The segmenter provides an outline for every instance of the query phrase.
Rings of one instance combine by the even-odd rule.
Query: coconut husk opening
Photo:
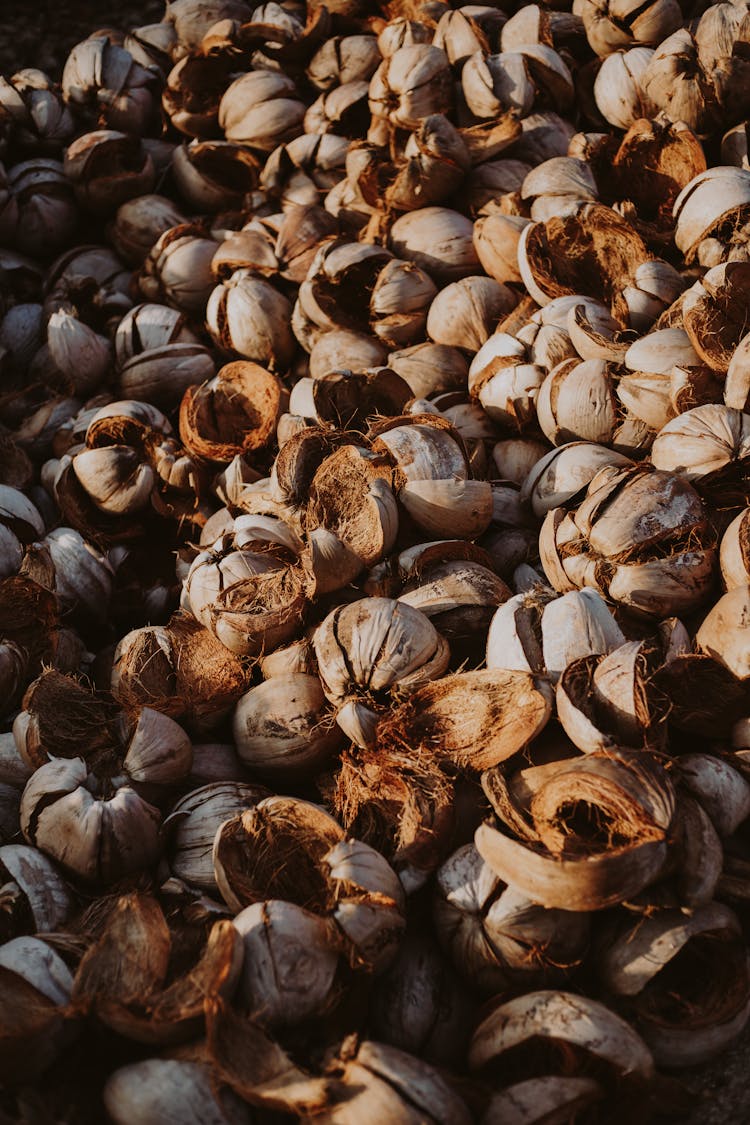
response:
[[[273,1110],[299,1115],[318,1112],[328,1105],[330,1080],[314,1077],[298,1066],[279,1044],[254,1022],[241,1015],[233,1006],[211,997],[206,1004],[207,1048],[209,1058],[217,1074],[246,1102]]]
[[[126,1038],[149,1044],[166,1044],[190,1039],[201,1032],[206,1001],[223,993],[236,977],[238,936],[230,921],[217,921],[209,931],[207,923],[188,926],[182,918],[174,930],[170,930],[160,905],[151,895],[133,894],[117,899],[96,941],[84,955],[76,974],[72,1002],[78,1012],[95,1014],[101,1022]]]
[[[730,931],[719,930],[702,933],[691,938],[680,950],[652,979],[632,1003],[639,1019],[659,1027],[674,1027],[681,1030],[697,1032],[732,1019],[747,1005],[750,992],[747,952],[741,936]]]
[[[332,820],[304,802],[279,798],[268,806],[250,809],[222,825],[214,844],[214,861],[219,885],[233,909],[240,910],[253,903],[274,899],[286,900],[317,914],[325,914],[328,898],[327,881],[322,869],[322,860],[331,847],[345,836]]]
[[[194,169],[203,177],[243,197],[256,185],[261,168],[259,161],[249,150],[239,145],[230,145],[220,142],[205,141],[191,146],[189,153],[189,160]]]
[[[551,298],[566,295],[581,294],[602,299],[610,305],[613,316],[625,325],[627,321],[620,293],[632,281],[637,269],[650,255],[643,241],[630,224],[610,209],[597,204],[586,204],[576,214],[563,217],[556,216],[529,229],[526,245],[526,256],[535,281],[541,290]]]
[[[687,301],[683,314],[683,323],[693,345],[703,361],[714,370],[720,373],[726,373],[735,350],[748,331],[747,291],[750,286],[750,262],[733,262],[728,265],[721,281],[714,285],[706,281],[696,302]]]
[[[224,366],[214,380],[199,387],[189,387],[184,394],[180,409],[180,435],[187,449],[198,457],[227,464],[235,456],[264,448],[273,440],[284,388],[278,378],[259,365],[246,361],[238,361]]]
[[[531,1035],[526,1039],[498,1055],[481,1069],[481,1077],[497,1090],[513,1084],[552,1074],[567,1077],[580,1076],[596,1081],[600,1089],[612,1092],[628,1081],[628,1075],[620,1072],[617,1068],[581,1046],[553,1036]]]
[[[613,746],[656,749],[662,745],[666,735],[665,722],[669,703],[654,685],[652,678],[658,664],[660,652],[656,643],[645,642],[639,646],[637,654],[626,661],[624,652],[616,667],[611,657],[611,677],[607,685],[601,682],[602,656],[587,656],[570,663],[561,676],[558,691],[565,693],[571,704]]]
[[[685,735],[701,738],[714,738],[728,735],[735,722],[747,715],[750,710],[750,683],[737,680],[729,670],[708,655],[686,654],[676,658],[656,671],[653,678],[654,685],[669,702],[668,720],[670,725]],[[679,753],[681,741],[672,739],[672,753]]]
[[[98,772],[97,767],[105,768],[105,761],[112,757],[114,750],[114,732],[111,727],[115,717],[114,709],[73,678],[51,669],[44,672],[29,688],[24,696],[22,706],[29,715],[29,723],[25,739],[26,749],[33,761],[39,766],[47,762],[47,755],[60,758],[83,757],[94,771]]]
[[[313,398],[318,416],[338,428],[363,433],[367,430],[369,419],[376,414],[390,417],[401,412],[412,395],[410,387],[400,376],[388,368],[380,368],[374,371],[362,373],[334,372],[315,380],[313,386]]]
[[[277,456],[274,467],[275,478],[279,489],[287,502],[295,506],[301,506],[307,502],[311,484],[318,469],[327,457],[342,446],[353,444],[357,441],[356,435],[334,430],[328,430],[318,427],[308,427],[294,434],[281,448]]]
[[[369,332],[369,307],[370,297],[380,272],[392,256],[386,249],[354,261],[338,272],[334,277],[326,276],[324,263],[321,271],[312,280],[314,299],[324,314],[339,327]]]
[[[573,857],[625,849],[634,844],[664,841],[673,818],[675,803],[674,792],[665,772],[650,755],[630,755],[598,753],[586,756],[581,762],[567,763],[542,784],[531,798],[530,810],[539,840],[552,854]]]
[[[28,675],[39,673],[43,661],[50,660],[54,654],[57,627],[59,622],[57,600],[52,592],[29,578],[19,575],[0,580],[0,635],[5,640],[14,642],[29,655]]]

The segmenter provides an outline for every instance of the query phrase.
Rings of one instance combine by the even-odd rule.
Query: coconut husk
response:
[[[237,361],[224,366],[213,380],[198,387],[189,387],[183,396],[179,418],[180,436],[186,448],[197,457],[225,464],[235,457],[264,448],[273,440],[284,393],[283,386],[278,378],[259,365],[248,361]]]
[[[483,786],[505,828],[483,824],[476,832],[475,843],[486,863],[505,881],[545,906],[584,911],[601,909],[629,899],[662,876],[672,844],[675,796],[671,780],[653,756],[641,753],[600,753],[526,770],[509,780],[497,769],[484,775]]]
[[[28,661],[27,679],[40,671],[43,663],[52,659],[56,647],[59,618],[57,600],[52,592],[25,576],[18,575],[0,580],[0,635],[6,640],[14,642],[27,653]]]
[[[408,699],[380,722],[377,732],[378,746],[408,747],[429,752],[439,759],[443,757],[458,767],[479,771],[489,768],[510,757],[534,739],[545,726],[552,713],[552,689],[547,681],[520,671],[492,670],[460,673],[426,684],[411,694]]]
[[[344,832],[333,819],[316,806],[293,798],[273,797],[225,822],[218,831],[214,844],[214,867],[217,883],[224,899],[235,913],[252,903],[273,899],[289,901],[314,912],[322,912],[327,902],[327,884],[321,868],[322,859],[333,845],[344,839]]]
[[[335,430],[328,430],[312,425],[296,433],[281,447],[274,464],[274,479],[279,492],[287,502],[296,507],[307,502],[310,486],[317,470],[326,457],[342,446],[356,443],[358,439],[355,435]]]
[[[63,468],[55,483],[55,493],[63,525],[72,527],[80,532],[84,538],[104,547],[117,543],[125,543],[142,539],[148,534],[148,522],[144,513],[117,516],[104,512],[95,506],[76,476],[72,462]]]
[[[308,533],[320,527],[333,533],[350,553],[361,561],[362,567],[373,565],[393,548],[398,528],[398,509],[387,479],[390,474],[388,463],[383,456],[373,457],[357,446],[345,445],[330,454],[319,466],[309,486],[309,498],[305,515],[305,523]]]
[[[300,632],[303,626],[302,614],[306,604],[304,572],[301,567],[287,566],[280,569],[254,575],[234,584],[219,594],[216,600],[207,610],[211,628],[222,644],[239,656],[258,656],[289,641]]]
[[[78,968],[73,991],[73,1006],[77,1011],[91,1013],[119,1034],[142,1043],[161,1044],[185,1041],[195,1036],[202,1028],[206,1000],[232,992],[239,974],[241,962],[241,938],[229,921],[216,922],[208,935],[202,952],[190,967],[179,965],[179,945],[175,943],[156,899],[145,895],[131,895],[120,898],[111,913],[97,942],[87,951]]]
[[[673,224],[672,209],[678,194],[687,183],[706,168],[706,160],[701,143],[692,131],[682,122],[674,123],[665,119],[647,120],[642,118],[632,125],[623,138],[613,160],[614,181],[618,198],[630,200],[636,205],[638,218],[656,222],[658,226],[670,230]]]
[[[681,733],[700,738],[714,738],[728,735],[734,723],[746,715],[750,709],[750,682],[737,680],[728,669],[710,656],[690,653],[678,656],[654,672],[653,685],[669,703],[668,721],[670,726]],[[673,739],[671,745],[672,753],[679,753],[680,741]]]
[[[400,749],[351,750],[343,754],[341,767],[330,783],[330,796],[335,812],[348,832],[380,851],[398,871],[405,864],[426,872],[435,868],[445,853],[451,833],[454,811],[452,800],[453,783],[439,767],[433,754],[404,746]]]
[[[660,749],[666,741],[666,720],[669,704],[653,683],[653,674],[661,658],[660,648],[655,643],[633,641],[621,646],[606,656],[589,656],[572,662],[564,671],[557,685],[557,705],[559,718],[564,730],[582,751],[613,750],[620,747]]]
[[[370,418],[375,415],[393,416],[400,413],[412,395],[409,385],[395,372],[387,368],[379,368],[370,372],[354,373],[342,371],[332,372],[313,382],[312,393],[317,416],[322,420],[340,429],[365,433]]]
[[[248,665],[219,642],[215,636],[187,613],[178,612],[160,632],[148,627],[130,635],[132,640],[116,664],[116,681],[112,692],[125,709],[148,706],[176,718],[184,717],[194,722],[218,714],[235,703],[251,684],[251,670]]]
[[[611,209],[596,203],[586,203],[575,214],[562,217],[556,216],[543,223],[535,224],[525,230],[525,257],[535,285],[548,300],[568,294],[581,294],[602,299],[610,306],[613,316],[623,324],[627,324],[626,308],[621,297],[622,290],[633,281],[636,269],[651,256],[643,241],[630,224]]]
[[[15,488],[24,491],[32,485],[34,478],[34,469],[31,461],[26,453],[13,439],[9,434],[0,433],[0,480],[4,484]]]
[[[115,717],[113,708],[73,678],[49,669],[30,685],[23,699],[22,706],[28,718],[23,737],[25,758],[37,768],[48,761],[48,756],[62,758],[82,757],[89,761],[113,749],[113,732],[111,726]]]
[[[207,1054],[217,1074],[246,1102],[271,1110],[298,1115],[317,1112],[328,1104],[330,1083],[329,1079],[315,1077],[298,1066],[277,1042],[255,1022],[239,1014],[234,1007],[216,998],[206,1002]]]
[[[660,911],[635,923],[626,923],[618,934],[610,937],[599,963],[604,982],[613,993],[629,997],[623,1008],[652,1050],[657,1065],[668,1067],[694,1066],[704,1062],[724,1049],[738,1035],[750,1016],[750,977],[748,956],[738,920],[729,908],[714,902],[697,908],[689,916],[678,910]]]
[[[0,1019],[0,1080],[7,1087],[30,1079],[38,1080],[58,1054],[65,1025],[63,1009],[52,999],[42,993],[21,976],[5,966],[0,966],[0,993],[3,998]]]

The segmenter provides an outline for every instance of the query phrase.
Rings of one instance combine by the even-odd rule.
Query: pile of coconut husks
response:
[[[297,1120],[323,1125],[551,1125],[663,1121],[688,1109],[679,1073],[723,1053],[750,1017],[750,19],[745,3],[585,0],[450,7],[443,2],[172,0],[161,22],[124,33],[96,29],[70,52],[59,80],[31,68],[0,79],[0,1119],[3,1125],[270,1125]]]

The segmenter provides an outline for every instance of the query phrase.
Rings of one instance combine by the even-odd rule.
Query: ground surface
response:
[[[113,0],[0,0],[0,72],[7,75],[22,67],[34,66],[56,77],[60,75],[65,58],[73,45],[96,29],[108,27],[127,30],[135,26],[160,21],[165,6],[162,0],[124,0],[120,3]]]
[[[8,75],[25,66],[38,67],[59,78],[65,58],[73,45],[95,29],[109,27],[127,30],[133,27],[159,21],[164,9],[163,0],[138,0],[134,2],[111,0],[17,0],[0,0],[0,73]],[[684,1121],[685,1125],[742,1125],[750,1121],[750,1028],[723,1056],[709,1065],[695,1069],[684,1076],[695,1098],[695,1109]]]

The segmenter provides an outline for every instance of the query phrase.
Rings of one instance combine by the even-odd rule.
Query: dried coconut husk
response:
[[[473,539],[485,531],[492,517],[492,489],[486,480],[471,479],[471,465],[465,444],[458,431],[446,418],[436,414],[414,414],[378,421],[368,435],[376,452],[388,454],[394,463],[393,484],[399,500],[419,529],[435,538],[458,537]]]
[[[658,1066],[681,1067],[698,1065],[717,1055],[739,1034],[750,1016],[750,965],[739,921],[728,907],[713,902],[686,913],[676,910],[655,911],[651,916],[621,925],[619,933],[609,934],[597,966],[605,987],[617,996],[623,997],[622,1009],[644,1038]]]
[[[685,790],[697,800],[710,818],[718,834],[723,838],[731,836],[750,815],[750,784],[729,758],[699,752],[682,755],[677,762],[677,773]]]
[[[634,122],[623,138],[613,160],[614,179],[619,198],[630,200],[637,206],[637,221],[655,222],[659,227],[671,230],[673,205],[682,188],[697,175],[706,170],[706,160],[701,143],[689,127],[683,121],[673,122],[660,115],[654,120],[641,119]]]
[[[237,983],[242,961],[242,940],[230,921],[218,921],[212,928],[196,961],[187,964],[170,932],[159,904],[149,895],[134,894],[121,897],[111,912],[96,943],[87,950],[77,970],[72,998],[73,1009],[79,1013],[93,1014],[101,1023],[129,1039],[148,1044],[165,1044],[186,1041],[199,1034],[203,1025],[205,1000],[222,996],[230,997]]]
[[[327,704],[319,678],[306,656],[307,643],[298,642],[296,651],[282,650],[278,665],[274,668],[273,655],[261,660],[261,669],[266,681],[251,688],[238,703],[233,718],[233,734],[240,760],[247,768],[284,786],[310,778],[331,761],[344,741],[344,736]],[[301,662],[307,671],[295,671]],[[289,668],[282,667],[288,657]]]
[[[471,1071],[491,1075],[498,1084],[551,1072],[571,1076],[577,1072],[588,1072],[610,1090],[615,1086],[621,1097],[626,1086],[647,1083],[654,1076],[654,1062],[648,1047],[626,1022],[601,1003],[580,995],[556,991],[537,991],[498,1004],[476,1029],[469,1049],[468,1062]]]
[[[324,857],[333,846],[345,839],[345,833],[339,824],[320,807],[299,799],[275,796],[223,823],[217,831],[213,848],[213,859],[216,881],[223,898],[235,913],[253,903],[273,899],[289,901],[317,913],[323,913],[328,905],[327,883],[321,865]]]
[[[119,643],[115,654],[112,684],[112,692],[123,707],[130,708],[148,706],[178,719],[183,717],[191,723],[208,723],[220,716],[248,690],[251,680],[251,669],[190,615],[181,612],[174,615],[166,626],[145,627],[126,635]]]
[[[714,521],[721,528],[725,520],[731,520],[738,509],[750,503],[750,415],[721,404],[707,404],[692,409],[668,422],[655,437],[651,456],[652,462],[659,469],[681,473],[696,486],[716,511]]]
[[[333,533],[356,558],[360,559],[362,567],[374,565],[390,551],[395,542],[398,529],[398,509],[387,478],[390,474],[386,459],[356,445],[343,445],[324,460],[309,483],[309,498],[305,519],[308,532],[321,528]]]
[[[437,759],[443,758],[460,768],[480,771],[489,768],[510,757],[532,741],[543,729],[552,714],[552,688],[546,680],[518,671],[491,670],[459,673],[424,685],[409,695],[406,701],[386,715],[377,728],[378,747],[410,747],[418,752],[427,751]]]
[[[552,910],[534,903],[526,896],[498,878],[482,859],[473,844],[466,844],[453,853],[436,873],[436,888],[433,901],[433,921],[439,939],[463,978],[481,993],[487,996],[560,982],[580,966],[588,950],[589,936],[589,916],[571,911]]]
[[[72,916],[76,908],[72,893],[52,862],[37,849],[21,844],[11,843],[0,847],[0,882],[3,910],[0,922],[0,941],[5,942],[23,934],[47,933],[62,929]]]
[[[343,1043],[336,1058],[329,1063],[327,1070],[333,1080],[328,1109],[302,1119],[308,1125],[357,1125],[364,1121],[386,1121],[395,1125],[469,1125],[473,1118],[465,1104],[448,1081],[432,1066],[392,1046],[366,1040],[359,1043],[352,1037]]]
[[[27,655],[26,680],[40,673],[43,663],[52,661],[57,645],[57,633],[59,621],[57,600],[53,593],[29,578],[19,575],[0,580],[0,635],[4,640],[14,642]]]
[[[207,56],[227,57],[236,69],[237,56],[242,56],[242,69],[249,68],[252,55],[257,52],[280,63],[285,73],[294,74],[303,69],[320,44],[332,35],[332,17],[324,6],[311,11],[305,24],[298,29],[287,23],[273,21],[274,11],[268,12],[262,7],[254,12],[252,18],[245,21],[235,18],[223,18],[211,26],[201,40],[200,49]]]
[[[327,785],[334,810],[347,831],[382,853],[400,875],[407,892],[421,885],[442,859],[448,846],[454,818],[453,783],[441,769],[432,753],[403,747],[399,749],[352,749],[342,755],[341,768]]]
[[[674,870],[671,876],[672,884],[681,907],[691,908],[705,905],[713,900],[721,876],[724,859],[723,844],[707,812],[698,802],[681,789],[678,794],[678,800],[675,824]]]
[[[722,577],[727,590],[746,584],[750,581],[750,508],[747,508],[736,517],[727,529],[721,541],[719,554]]]
[[[77,478],[72,460],[66,456],[63,460],[54,481],[54,493],[60,512],[63,525],[72,527],[81,532],[83,537],[102,547],[139,540],[155,529],[149,527],[148,513],[117,515],[105,512],[96,506]]]
[[[405,926],[404,893],[396,875],[381,855],[361,840],[347,840],[339,824],[318,807],[294,798],[272,797],[218,828],[213,850],[215,876],[223,898],[234,911],[275,898],[290,902],[331,922],[331,948],[341,950],[353,968],[379,972],[392,961]]]
[[[218,123],[219,104],[231,80],[232,66],[230,59],[206,57],[198,54],[185,56],[177,63],[168,76],[162,95],[162,105],[165,113],[176,129],[190,137],[211,139],[220,135]]]
[[[630,224],[609,208],[597,203],[585,203],[573,214],[562,217],[556,216],[543,223],[530,224],[522,233],[519,243],[519,264],[524,282],[532,297],[544,305],[557,296],[581,294],[602,299],[610,305],[613,315],[623,324],[627,324],[627,309],[621,294],[623,289],[633,281],[636,270],[650,255],[643,241]]]
[[[215,601],[203,611],[209,621],[210,629],[226,648],[239,656],[256,656],[272,650],[293,638],[302,628],[302,612],[306,604],[304,575],[300,567],[287,566],[280,569],[250,576],[220,592]]]
[[[319,426],[309,426],[294,434],[282,445],[274,463],[272,479],[275,495],[296,508],[307,503],[310,486],[319,467],[328,456],[343,446],[357,444],[360,439],[357,435],[335,430],[329,430]]]
[[[587,1077],[546,1075],[516,1083],[499,1092],[493,1093],[482,1119],[482,1125],[563,1125],[595,1107],[606,1096],[603,1086],[593,1078]]]
[[[510,597],[510,590],[500,578],[488,567],[473,561],[456,561],[436,562],[431,566],[425,561],[419,565],[419,577],[408,581],[398,599],[415,607],[428,616],[440,633],[451,641],[461,640],[482,642],[496,608]]]
[[[750,685],[750,584],[732,588],[720,598],[706,616],[696,635],[696,644],[699,650],[705,652],[725,667],[738,680]]]
[[[747,291],[750,284],[750,263],[738,261],[725,263],[710,270],[686,292],[682,305],[684,327],[696,352],[711,369],[725,375],[737,347],[747,332]]]
[[[622,748],[658,750],[664,746],[667,734],[666,721],[670,704],[653,685],[653,673],[661,662],[662,650],[656,642],[645,640],[628,642],[607,655],[584,657],[569,664],[559,680],[556,691],[558,717],[565,731],[578,748],[585,752]]]
[[[468,473],[469,460],[465,445],[458,431],[449,420],[438,414],[413,413],[376,420],[367,435],[374,451],[389,456],[397,467],[395,483],[398,488],[406,483],[421,479],[440,479],[450,474],[464,475]]]
[[[330,1080],[324,1077],[315,1077],[297,1065],[281,1046],[254,1021],[243,1016],[232,1006],[216,997],[206,999],[207,1055],[216,1074],[246,1102],[270,1110],[297,1115],[319,1112],[329,1103]]]
[[[82,757],[88,759],[112,747],[114,709],[73,678],[48,669],[28,687],[22,702],[22,710],[17,719],[14,730],[19,751],[27,763],[37,769],[47,761],[49,757],[67,758]]]
[[[406,549],[396,556],[391,556],[371,569],[362,584],[362,591],[369,596],[397,598],[402,591],[410,585],[416,588],[423,580],[428,580],[433,568],[447,566],[453,563],[473,563],[492,572],[493,564],[491,556],[485,549],[467,541],[446,539],[417,544]]]
[[[4,484],[15,488],[24,491],[32,485],[34,478],[34,470],[30,459],[27,454],[13,439],[9,434],[0,433],[0,479]]]
[[[697,653],[685,653],[672,658],[655,672],[652,685],[670,702],[668,720],[671,727],[685,735],[707,738],[721,737],[729,733],[733,724],[750,712],[750,683],[738,680],[731,671],[709,655]],[[672,739],[672,753],[679,752],[680,740]]]
[[[488,771],[483,778],[483,787],[505,827],[484,824],[476,831],[475,842],[482,857],[501,878],[545,906],[576,910],[597,910],[627,900],[661,877],[668,858],[675,810],[675,793],[670,779],[654,757],[643,753],[597,752],[581,758],[523,770],[507,779],[499,769]]]
[[[315,415],[321,422],[330,424],[340,429],[361,432],[365,431],[372,416],[377,415],[393,416],[400,413],[412,395],[409,385],[396,372],[384,367],[365,372],[335,371],[311,381],[310,389]]]
[[[712,589],[716,552],[714,535],[707,525],[707,511],[695,489],[680,474],[655,471],[651,465],[639,465],[619,472],[600,473],[590,482],[586,496],[574,513],[548,512],[540,537],[540,552],[547,575],[558,590],[592,585],[640,615],[661,618],[693,609],[703,601]]]
[[[268,790],[261,786],[242,782],[229,781],[212,783],[191,791],[176,804],[164,822],[168,859],[173,874],[192,888],[215,895],[219,892],[215,882],[212,854],[213,843],[218,829],[224,822],[269,796]]]
[[[259,365],[248,361],[237,361],[223,366],[217,376],[199,387],[191,387],[186,390],[180,408],[180,436],[187,449],[196,456],[226,464],[235,457],[262,449],[273,440],[278,417],[282,409],[284,389],[278,378]]]
[[[0,1007],[0,1080],[6,1088],[25,1081],[37,1081],[55,1060],[65,1045],[72,1037],[73,1023],[67,1019],[67,997],[61,987],[62,982],[56,981],[58,996],[47,994],[10,966],[3,964],[0,968],[0,993],[2,1000]]]

